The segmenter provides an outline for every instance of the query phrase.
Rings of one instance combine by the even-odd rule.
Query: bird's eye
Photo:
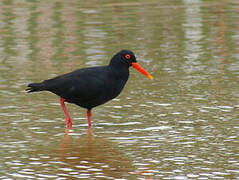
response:
[[[130,59],[132,57],[128,54],[126,54],[125,57],[126,59]]]

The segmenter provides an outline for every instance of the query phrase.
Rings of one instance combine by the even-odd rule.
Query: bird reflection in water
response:
[[[111,142],[101,137],[96,137],[92,136],[91,128],[88,128],[88,133],[87,137],[83,136],[77,139],[73,138],[69,129],[67,127],[64,138],[59,146],[60,160],[62,162],[60,165],[60,169],[64,170],[64,173],[67,173],[73,175],[76,173],[75,177],[81,177],[90,178],[88,177],[95,178],[107,178],[105,177],[118,178],[132,176],[132,173],[134,170],[132,163],[127,157],[118,151],[117,152],[118,147]]]

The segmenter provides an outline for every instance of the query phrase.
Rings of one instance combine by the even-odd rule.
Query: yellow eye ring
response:
[[[130,59],[132,57],[128,54],[126,54],[125,57],[126,59]]]

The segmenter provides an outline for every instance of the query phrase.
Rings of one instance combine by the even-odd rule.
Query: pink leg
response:
[[[68,113],[67,112],[65,105],[64,101],[65,103],[65,99],[61,98],[60,99],[60,103],[63,110],[65,114],[66,118],[65,117],[66,123],[67,128],[71,128],[70,129],[72,128],[72,124],[71,119]]]
[[[88,128],[91,128],[91,109],[88,109],[87,112],[88,126]]]

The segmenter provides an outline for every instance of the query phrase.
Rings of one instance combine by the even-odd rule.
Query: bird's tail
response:
[[[26,90],[28,93],[40,91],[46,90],[45,87],[44,83],[30,83],[32,84],[28,84],[28,88]]]

